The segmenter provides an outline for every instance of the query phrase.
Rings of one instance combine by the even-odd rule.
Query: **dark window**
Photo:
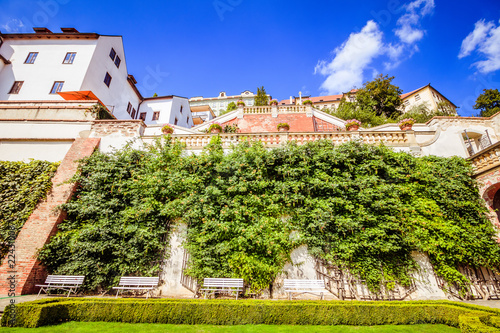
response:
[[[182,115],[183,108],[182,104],[180,107],[180,112]]]
[[[158,111],[156,112],[154,112],[152,118],[153,122],[155,120],[157,120],[159,119],[159,116],[160,112]]]
[[[114,62],[117,68],[119,68],[121,61],[120,57],[118,56],[116,56],[115,61],[116,62]]]
[[[15,81],[9,92],[9,94],[18,94],[22,86],[24,81]]]
[[[110,73],[106,73],[105,80],[104,78],[104,82],[109,88],[112,78],[109,74]]]
[[[148,113],[144,112],[141,112],[139,118],[140,119],[144,121],[146,121],[146,114]]]
[[[127,112],[130,114],[132,109],[132,105],[129,101],[127,108]]]
[[[57,81],[55,82],[54,82],[53,86],[50,92],[50,94],[56,94],[61,91],[64,83],[63,81]]]
[[[63,63],[64,64],[73,64],[74,59],[76,55],[76,52],[68,52],[65,57]]]
[[[109,55],[112,60],[114,61],[115,59],[116,53],[114,49],[112,48]]]
[[[134,119],[135,119],[136,115],[136,111],[135,108],[133,109],[132,110],[131,118]]]
[[[188,115],[187,119],[187,123],[189,126],[189,121],[190,119]]]
[[[174,125],[177,125],[178,123],[178,119],[176,118],[175,117]]]
[[[30,52],[27,57],[25,61],[25,64],[34,64],[35,61],[38,54],[38,52]]]

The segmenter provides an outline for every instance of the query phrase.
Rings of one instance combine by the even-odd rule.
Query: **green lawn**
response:
[[[161,332],[213,333],[240,332],[250,333],[257,332],[269,332],[276,333],[281,332],[306,333],[323,332],[346,333],[382,333],[393,332],[400,333],[404,332],[441,333],[461,332],[459,329],[443,325],[393,325],[371,326],[364,327],[360,326],[305,326],[273,325],[255,325],[233,326],[193,325],[148,324],[107,323],[101,322],[93,322],[89,323],[81,322],[70,322],[55,326],[49,326],[32,329],[22,328],[0,328],[0,333],[63,333],[61,332],[81,333],[100,332],[98,333],[125,332],[137,333],[144,332],[152,333]]]

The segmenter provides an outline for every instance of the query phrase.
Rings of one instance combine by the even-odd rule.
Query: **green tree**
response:
[[[341,100],[339,105],[336,109],[332,109],[329,113],[332,115],[344,120],[352,119],[356,119],[362,122],[362,127],[372,127],[381,125],[387,122],[386,118],[382,116],[377,116],[375,112],[371,109],[367,108],[362,108],[355,102],[349,102],[344,96]]]
[[[395,119],[403,112],[399,109],[402,103],[400,96],[402,91],[399,87],[392,84],[393,77],[384,76],[380,74],[372,81],[366,82],[363,87],[356,92],[356,102],[359,108],[373,110],[377,116],[382,116]]]
[[[260,87],[262,88],[257,88],[257,94],[254,99],[254,102],[255,106],[265,106],[269,105],[269,99],[265,90],[264,86]]]
[[[226,112],[234,111],[235,110],[238,108],[235,102],[230,102],[227,107]]]
[[[500,111],[500,92],[496,89],[484,89],[482,94],[479,95],[473,108],[480,111],[480,117],[487,117],[491,116]]]

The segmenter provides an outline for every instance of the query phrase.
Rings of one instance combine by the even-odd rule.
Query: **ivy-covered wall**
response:
[[[461,158],[417,157],[381,146],[373,146],[352,142],[335,147],[329,141],[319,141],[301,146],[293,144],[267,151],[261,144],[242,143],[225,155],[215,136],[213,141],[201,156],[189,155],[177,143],[156,144],[147,151],[135,151],[128,148],[111,155],[95,153],[82,164],[76,179],[80,184],[73,201],[64,206],[69,218],[59,226],[60,231],[40,253],[40,259],[56,274],[85,274],[88,289],[106,288],[117,282],[119,276],[136,274],[151,275],[158,271],[172,221],[182,221],[188,225],[186,247],[192,257],[187,274],[197,278],[210,277],[242,277],[255,291],[267,288],[282,270],[294,248],[306,244],[313,255],[350,271],[366,281],[372,290],[377,290],[383,281],[396,280],[403,285],[410,283],[410,274],[416,265],[410,254],[414,250],[427,253],[437,273],[450,283],[456,283],[465,290],[468,280],[456,269],[459,264],[497,268],[500,264],[500,248],[494,238],[495,232],[488,219],[468,162]]]
[[[0,264],[8,251],[9,244],[8,240],[10,231],[14,230],[16,236],[33,211],[40,200],[45,198],[52,185],[51,179],[57,169],[58,163],[51,163],[46,161],[16,162],[0,161]]]

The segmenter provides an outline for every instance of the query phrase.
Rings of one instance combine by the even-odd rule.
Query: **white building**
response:
[[[105,36],[94,33],[80,33],[74,28],[62,28],[62,33],[53,33],[45,28],[35,28],[35,33],[0,34],[0,54],[4,60],[0,68],[0,100],[64,100],[57,92],[82,91],[92,91],[117,118],[124,119],[135,119],[142,97],[136,88],[134,78],[128,75],[121,36]]]
[[[139,114],[139,119],[142,119],[147,125],[154,124],[170,124],[189,128],[193,126],[193,117],[190,110],[189,102],[187,98],[172,95],[168,96],[145,98],[141,104]]]
[[[224,91],[220,93],[218,97],[213,97],[205,98],[201,96],[193,97],[189,99],[190,106],[197,106],[208,105],[215,113],[218,116],[227,109],[228,105],[232,102],[236,103],[240,100],[244,102],[246,106],[254,106],[254,99],[256,95],[252,92],[247,90],[238,95],[227,95]],[[268,95],[269,102],[272,96]]]
[[[176,96],[144,98],[135,86],[137,82],[133,76],[128,74],[125,58],[122,36],[106,36],[93,33],[81,33],[73,28],[61,28],[62,33],[54,33],[46,28],[34,28],[35,33],[0,34],[0,101],[53,101],[85,99],[98,99],[118,119],[141,119],[147,124],[164,124],[169,123],[188,128],[193,126],[193,122],[188,99]]]

